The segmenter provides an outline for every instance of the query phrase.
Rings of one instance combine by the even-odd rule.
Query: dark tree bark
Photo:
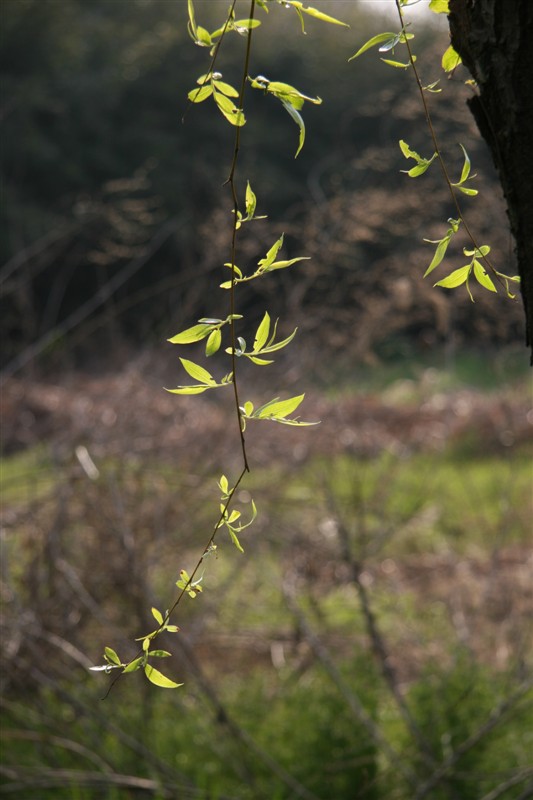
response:
[[[526,320],[526,345],[531,348],[531,361],[533,365],[533,0],[449,0],[449,21],[452,44],[478,85],[478,93],[468,103],[482,135],[489,147],[498,172],[506,200],[510,225],[514,240]]]

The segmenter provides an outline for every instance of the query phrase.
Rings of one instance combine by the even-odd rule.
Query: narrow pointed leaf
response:
[[[144,657],[141,656],[136,658],[127,664],[124,668],[122,673],[130,673],[135,671],[139,669],[144,661]]]
[[[312,7],[305,7],[302,2],[298,2],[297,0],[287,0],[288,5],[292,6],[296,9],[304,13],[321,21],[346,27],[350,27],[349,25],[316,9]]]
[[[375,46],[391,39],[397,35],[393,32],[385,32],[377,35],[368,40],[355,54],[348,59],[349,62],[358,57],[369,49]]]
[[[257,329],[254,341],[253,350],[256,352],[262,349],[267,342],[270,329],[270,325],[271,321],[268,312],[265,312],[264,316],[260,324]]]
[[[179,358],[183,367],[190,376],[201,383],[208,384],[215,384],[215,381],[213,377],[207,370],[191,361],[183,358]]]
[[[456,270],[455,270],[442,280],[434,284],[434,286],[440,286],[444,288],[455,288],[461,285],[467,281],[472,266],[469,264]]]
[[[113,649],[109,647],[105,647],[105,654],[108,660],[112,663],[116,665],[121,665],[121,663],[120,659],[117,654]]]
[[[146,664],[144,668],[145,673],[148,679],[155,685],[162,688],[177,688],[183,685],[182,683],[177,683],[171,680],[149,664]]]
[[[216,353],[219,349],[221,344],[222,336],[220,329],[216,327],[210,334],[207,340],[206,345],[206,356],[209,357]]]
[[[475,258],[473,263],[474,269],[474,273],[475,277],[479,284],[488,290],[496,293],[497,290],[491,278],[490,278],[482,264]]]
[[[151,607],[151,612],[154,618],[159,625],[163,625],[163,617],[160,611],[154,607]]]
[[[212,329],[212,325],[203,324],[199,324],[189,328],[167,340],[169,342],[175,344],[185,344],[197,342],[208,336]]]
[[[272,401],[261,408],[256,414],[257,418],[268,418],[273,417],[278,418],[287,416],[295,411],[304,399],[305,395],[303,394],[282,401]]]
[[[246,212],[247,216],[251,218],[254,214],[256,209],[256,196],[251,188],[249,180],[247,183],[245,198],[245,204]]]

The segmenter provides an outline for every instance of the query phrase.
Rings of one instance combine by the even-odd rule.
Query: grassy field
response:
[[[216,481],[221,471],[212,443],[225,447],[224,423],[208,405],[209,443],[200,442],[191,405],[182,406],[178,423],[142,378],[82,383],[75,391],[49,385],[17,389],[22,413],[32,413],[36,446],[12,447],[2,466],[2,757],[0,794],[32,800],[152,798],[369,800],[526,800],[533,793],[533,685],[531,681],[533,592],[531,426],[527,419],[529,386],[520,375],[502,386],[482,378],[473,386],[422,367],[407,376],[310,395],[311,411],[324,420],[316,433],[269,431],[250,443],[257,461],[238,499],[245,517],[251,495],[260,509],[256,524],[242,535],[243,555],[221,533],[216,556],[206,562],[202,594],[179,607],[180,634],[166,637],[161,645],[173,653],[161,669],[184,686],[176,690],[155,689],[140,672],[120,679],[105,698],[109,677],[88,671],[109,644],[126,660],[135,654],[134,638],[153,628],[149,607],[169,607],[180,568],[191,570],[209,535],[218,504]],[[137,403],[123,421],[125,393]]]

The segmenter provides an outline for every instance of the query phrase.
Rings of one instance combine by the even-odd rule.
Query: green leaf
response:
[[[384,32],[386,33],[379,34],[375,36],[370,39],[352,56],[347,61],[351,61],[359,56],[371,48],[377,45],[395,38],[397,34],[393,32]]]
[[[258,262],[259,266],[264,269],[270,266],[274,262],[277,255],[283,244],[284,238],[284,233],[280,237],[268,251],[265,257]]]
[[[256,196],[251,188],[249,180],[247,183],[245,198],[245,205],[247,217],[252,218],[255,212],[256,208]]]
[[[211,385],[216,383],[212,375],[207,370],[191,361],[180,357],[180,360],[185,370],[193,379],[197,380],[201,383]]]
[[[462,144],[459,144],[463,152],[464,156],[464,162],[460,179],[458,183],[461,184],[465,182],[468,178],[470,174],[471,166],[471,162],[466,150]]]
[[[470,264],[455,270],[442,280],[434,284],[434,286],[440,286],[444,288],[455,288],[466,282],[472,268],[471,264]]]
[[[130,673],[135,671],[140,668],[144,661],[144,655],[136,658],[127,664],[123,669],[123,673]]]
[[[285,4],[293,7],[299,11],[317,19],[321,21],[346,27],[350,27],[349,25],[316,9],[312,7],[305,7],[302,2],[298,2],[297,0],[286,0]]]
[[[225,118],[233,125],[239,127],[244,125],[246,121],[243,111],[236,106],[230,99],[223,94],[216,91],[214,91],[214,99],[219,109]]]
[[[105,655],[108,661],[116,665],[121,666],[121,661],[117,654],[113,649],[109,647],[105,647]]]
[[[302,402],[306,394],[302,394],[280,402],[277,398],[261,407],[254,416],[259,419],[272,418],[283,418],[294,412]]]
[[[188,24],[189,32],[192,38],[195,40],[197,39],[196,25],[194,12],[194,8],[192,0],[188,0],[188,15],[189,19]]]
[[[274,81],[267,81],[266,85],[259,88],[266,88],[267,91],[277,97],[281,100],[288,103],[297,109],[301,109],[305,100],[314,104],[318,105],[322,103],[322,99],[319,97],[314,98],[303,94],[293,86],[282,82]]]
[[[243,274],[241,270],[236,266],[238,265],[233,265],[231,262],[227,262],[223,265],[233,271],[238,278],[242,278]],[[242,318],[242,315],[233,315],[234,318]]]
[[[183,685],[182,683],[177,683],[171,680],[149,664],[145,664],[144,670],[147,677],[154,685],[164,688],[177,688]]]
[[[455,186],[456,186],[457,189],[463,193],[469,196],[475,196],[478,194],[478,190],[467,187],[466,187],[459,185],[451,184]]]
[[[388,59],[380,58],[384,63],[395,68],[408,69],[411,65],[411,61],[405,62],[404,63]],[[413,62],[416,61],[416,56],[413,55]]]
[[[429,9],[437,14],[442,14],[440,13],[449,14],[449,0],[430,0]]]
[[[497,292],[496,288],[491,278],[490,278],[482,264],[475,258],[473,262],[474,273],[475,277],[479,284],[488,290],[493,292]]]
[[[207,340],[206,345],[206,356],[209,357],[216,353],[219,349],[221,344],[222,336],[220,329],[216,327],[210,334]]]
[[[268,365],[275,362],[274,361],[261,358],[258,357],[250,354],[245,354],[248,359],[253,363],[260,366],[267,365]]]
[[[236,533],[234,529],[228,526],[227,527],[228,531],[230,535],[232,541],[237,548],[240,552],[244,553],[244,551],[241,545]]]
[[[399,140],[399,145],[402,152],[405,158],[412,158],[421,163],[424,159],[415,151],[411,149],[407,143],[403,140]]]
[[[277,261],[270,265],[266,271],[271,271],[288,268],[294,264],[303,260],[310,260],[310,257],[298,257],[287,260]]]
[[[455,50],[451,44],[444,53],[442,57],[442,67],[445,72],[452,72],[458,65],[462,63],[461,57]]]
[[[212,330],[212,325],[208,324],[199,324],[189,328],[169,339],[167,341],[174,344],[185,344],[197,342],[209,335]]]
[[[151,651],[148,652],[148,656],[164,658],[165,657],[170,657],[172,654],[169,652],[164,650],[158,649]]]
[[[297,149],[295,154],[295,158],[298,156],[302,149],[305,141],[305,124],[302,117],[293,105],[287,102],[281,101],[285,109],[296,123],[299,128],[299,141]]]
[[[268,312],[265,312],[264,316],[260,324],[257,329],[254,341],[253,350],[256,352],[261,350],[267,342],[269,334],[271,321]]]
[[[235,29],[239,31],[248,31],[256,28],[261,25],[261,21],[254,19],[242,19],[236,20],[233,24]]]
[[[198,87],[189,91],[187,96],[190,101],[194,103],[198,103],[202,102],[211,96],[213,92],[212,85],[203,85],[205,86]]]
[[[170,393],[184,395],[194,395],[202,393],[211,387],[207,386],[181,386],[174,389],[166,389],[164,390]]]
[[[214,80],[213,83],[216,90],[222,92],[225,96],[230,97],[238,97],[239,95],[238,91],[235,88],[228,84],[219,80]]]
[[[160,626],[163,625],[163,617],[161,613],[157,608],[153,607],[152,606],[151,611],[151,612],[156,621]]]
[[[252,416],[254,408],[254,404],[250,401],[245,401],[243,409],[245,414],[250,417]]]
[[[213,42],[211,37],[208,31],[204,28],[198,25],[196,28],[196,43],[200,46],[208,47],[212,46]]]
[[[445,236],[438,244],[434,255],[431,262],[423,276],[424,278],[432,272],[442,261],[444,257],[451,239]]]
[[[225,475],[221,475],[219,482],[219,487],[222,492],[225,496],[227,496],[229,489],[229,485],[227,477]]]

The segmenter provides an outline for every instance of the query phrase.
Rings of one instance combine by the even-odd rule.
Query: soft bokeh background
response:
[[[304,36],[293,10],[274,6],[255,37],[251,74],[288,82],[325,102],[304,107],[307,143],[296,161],[297,127],[273,99],[249,90],[237,181],[242,193],[249,178],[267,220],[241,229],[237,264],[255,264],[283,231],[286,255],[312,258],[239,291],[243,336],[251,338],[266,309],[286,336],[297,326],[299,335],[269,368],[241,367],[242,400],[307,393],[301,417],[322,422],[317,428],[293,430],[265,422],[246,431],[251,468],[238,499],[245,517],[253,496],[260,517],[243,537],[244,556],[221,536],[217,556],[206,564],[204,594],[179,606],[180,633],[163,643],[173,654],[161,669],[186,685],[177,691],[157,690],[138,673],[119,681],[104,701],[108,678],[88,671],[109,644],[126,660],[135,654],[134,638],[153,628],[150,606],[169,607],[180,568],[192,570],[210,534],[218,508],[217,478],[239,470],[239,439],[229,392],[182,399],[162,391],[183,381],[176,350],[164,340],[205,316],[227,316],[227,295],[217,286],[226,276],[231,234],[231,200],[226,186],[235,133],[212,106],[188,107],[186,97],[209,59],[187,36],[185,0],[2,0],[2,89],[1,335],[2,339],[2,793],[25,798],[328,798],[524,800],[533,792],[531,662],[533,592],[531,448],[533,420],[521,304],[478,290],[474,306],[465,291],[446,292],[421,279],[434,251],[423,239],[440,239],[454,213],[437,167],[415,182],[399,171],[409,167],[398,147],[400,137],[425,156],[432,150],[412,75],[383,65],[375,50],[348,64],[347,60],[367,38],[384,29],[397,30],[393,3],[314,3],[351,24],[350,30],[308,20]],[[472,158],[479,197],[463,199],[470,226],[505,272],[513,273],[512,243],[497,178],[465,105],[467,74],[441,75],[439,61],[448,43],[445,20],[415,15],[417,52],[424,84],[441,78],[442,93],[429,96],[435,125],[453,175],[460,176],[463,143]],[[224,78],[237,85],[246,41],[235,36],[220,55]],[[223,18],[227,2],[195,2],[199,23],[213,30]],[[463,240],[458,235],[449,267],[461,266]],[[203,362],[201,346],[178,354]]]

